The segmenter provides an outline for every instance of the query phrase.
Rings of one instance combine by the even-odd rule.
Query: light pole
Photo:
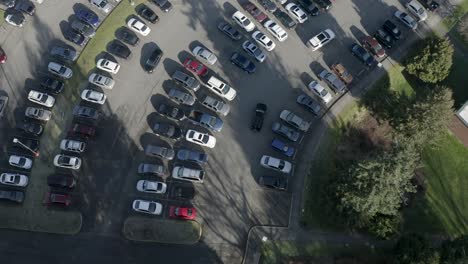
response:
[[[26,145],[24,144],[16,138],[13,138],[13,143],[19,144],[19,145],[33,153],[35,157],[39,157],[39,152],[37,152],[33,150]]]

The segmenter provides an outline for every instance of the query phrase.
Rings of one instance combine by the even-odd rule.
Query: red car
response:
[[[266,14],[264,13],[258,8],[253,4],[250,2],[248,2],[243,5],[243,8],[251,14],[257,21],[261,23],[268,18]]]
[[[368,50],[379,58],[381,58],[385,56],[386,55],[385,50],[379,43],[376,39],[370,36],[365,36],[362,41],[362,45]]]
[[[45,204],[50,205],[60,205],[67,206],[67,207],[71,205],[71,196],[68,194],[63,194],[51,192],[48,192],[46,196]]]
[[[69,133],[70,134],[75,135],[79,135],[89,137],[94,137],[96,132],[96,130],[94,127],[82,124],[74,123],[72,126],[72,128]]]
[[[208,72],[208,68],[204,65],[196,60],[188,58],[184,62],[184,67],[191,71],[200,76],[205,76]]]
[[[7,58],[6,54],[2,48],[0,46],[0,64],[2,64],[6,62]]]
[[[174,218],[186,220],[191,220],[195,218],[196,216],[196,209],[194,208],[184,207],[170,206],[169,211],[169,216],[172,218]]]

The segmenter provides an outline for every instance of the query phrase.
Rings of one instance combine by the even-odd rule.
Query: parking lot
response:
[[[198,211],[198,220],[204,227],[202,241],[217,253],[224,261],[240,259],[248,230],[252,225],[275,225],[284,226],[288,224],[292,194],[263,189],[255,182],[259,176],[273,174],[258,164],[263,154],[289,160],[270,147],[271,140],[276,137],[271,130],[272,123],[279,120],[279,113],[286,108],[312,122],[311,132],[319,120],[296,103],[296,97],[306,91],[307,85],[323,68],[327,69],[332,63],[340,62],[353,74],[355,83],[379,68],[369,70],[349,53],[349,45],[367,35],[372,35],[377,28],[398,9],[404,9],[397,0],[371,2],[363,0],[336,2],[330,12],[316,17],[309,17],[309,21],[287,31],[289,36],[285,42],[277,42],[274,52],[267,52],[266,62],[257,64],[256,74],[248,75],[230,63],[229,59],[234,51],[242,53],[241,42],[252,38],[241,29],[243,40],[234,42],[217,29],[218,23],[231,17],[244,1],[173,1],[174,9],[168,13],[163,13],[155,5],[147,4],[161,17],[157,25],[150,25],[152,32],[135,47],[131,47],[132,56],[130,60],[117,59],[122,68],[114,78],[116,84],[112,91],[105,91],[109,99],[101,109],[103,114],[97,125],[97,137],[88,142],[88,150],[83,156],[84,163],[78,174],[78,186],[74,192],[76,207],[83,215],[83,233],[107,236],[119,236],[123,222],[128,215],[133,215],[130,204],[134,199],[143,198],[160,201],[165,207],[163,217],[167,217],[168,205],[193,205]],[[155,159],[145,156],[142,150],[149,144],[161,144],[178,149],[182,146],[202,150],[183,140],[176,142],[165,140],[153,134],[151,128],[155,122],[165,119],[155,113],[155,106],[167,99],[167,90],[177,87],[170,79],[174,71],[183,69],[182,62],[191,55],[191,50],[198,45],[204,45],[218,56],[218,62],[210,67],[210,74],[224,80],[237,90],[237,97],[231,103],[231,113],[223,118],[225,128],[220,132],[210,132],[217,139],[216,148],[203,150],[209,155],[209,162],[204,168],[206,172],[205,180],[202,184],[178,183],[195,187],[196,196],[189,204],[176,201],[167,194],[158,197],[137,192],[134,185],[142,177],[136,174],[140,162],[159,162]],[[19,117],[22,113],[27,91],[37,85],[37,80],[45,74],[47,62],[46,55],[52,41],[62,38],[63,20],[67,20],[76,6],[72,4],[46,0],[37,15],[28,20],[28,24],[19,30],[3,25],[0,40],[3,48],[10,52],[8,64],[1,66],[0,79],[2,86],[10,96],[9,110],[15,112],[10,114],[7,125],[2,125],[1,141],[11,136],[14,123],[13,115]],[[44,150],[38,162],[49,164],[48,169],[31,173],[43,179],[53,170],[52,158],[59,151],[56,143],[64,136],[72,118],[70,108],[78,102],[81,87],[67,87],[70,91],[55,108],[68,110],[52,118],[61,120],[45,127],[52,139],[40,140]],[[322,49],[313,52],[305,45],[309,39],[326,28],[332,29],[338,37]],[[259,101],[269,106],[262,131],[254,133],[249,129],[255,106]],[[141,66],[156,46],[164,51],[164,57],[154,73],[148,75]],[[308,160],[300,154],[306,146],[295,142],[298,152],[296,159]],[[196,127],[184,121],[179,123],[183,130]],[[202,94],[211,94],[205,87],[195,94],[199,99]],[[398,23],[405,36],[415,35]],[[170,177],[164,179],[171,190],[174,182]],[[293,186],[296,175],[289,175],[289,183]],[[170,161],[167,167],[170,171],[175,162]],[[397,44],[390,54],[400,51]],[[46,12],[53,8],[64,12]],[[200,105],[196,104],[195,109],[204,110]],[[257,27],[266,32],[256,21]],[[353,83],[349,88],[352,95]]]

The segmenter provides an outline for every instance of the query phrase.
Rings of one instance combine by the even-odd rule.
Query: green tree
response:
[[[443,243],[441,247],[441,258],[443,263],[452,264],[464,264],[468,263],[468,235],[464,235],[453,240],[452,241],[448,240]]]
[[[453,47],[447,38],[432,37],[427,40],[419,53],[407,60],[406,69],[409,73],[415,76],[424,82],[431,83],[437,83],[445,79],[449,75],[453,62]]]
[[[427,239],[419,235],[415,234],[408,234],[399,238],[393,250],[394,254],[394,262],[398,264],[436,264],[440,263],[440,258],[438,252],[430,247]]]

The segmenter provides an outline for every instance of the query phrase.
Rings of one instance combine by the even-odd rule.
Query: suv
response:
[[[266,105],[262,103],[259,103],[256,105],[255,114],[251,124],[251,129],[256,132],[258,132],[261,130],[267,109],[267,105]]]
[[[61,188],[72,189],[75,187],[76,183],[76,181],[73,176],[69,175],[57,174],[53,175],[49,175],[47,178],[47,183],[50,187]]]
[[[158,176],[166,176],[168,172],[164,166],[164,165],[155,164],[141,163],[140,163],[138,167],[138,173],[141,174],[150,174]]]
[[[175,166],[173,169],[172,173],[172,177],[175,179],[188,181],[192,182],[203,183],[204,176],[204,172],[202,169],[198,169],[190,168],[182,166]]]
[[[221,100],[216,99],[210,96],[206,96],[200,100],[201,104],[207,108],[211,110],[224,116],[226,116],[230,111],[230,106],[223,101]]]
[[[313,0],[298,0],[299,5],[302,6],[303,9],[312,16],[316,16],[319,15],[319,9],[316,4],[311,1]]]
[[[288,14],[283,11],[282,11],[279,9],[273,13],[283,25],[289,29],[293,29],[297,24]]]
[[[147,145],[145,148],[145,154],[149,156],[157,157],[165,159],[171,160],[174,158],[175,154],[174,150],[170,148],[163,147],[154,145]]]
[[[149,73],[152,73],[159,63],[163,55],[163,51],[157,48],[152,52],[152,53],[148,59],[146,61],[144,65],[144,69]]]
[[[339,79],[336,75],[324,69],[319,75],[319,77],[320,79],[325,81],[334,91],[338,93],[342,93],[346,91],[347,88],[344,82]]]
[[[176,71],[172,76],[172,79],[176,82],[180,84],[184,87],[190,89],[194,91],[197,91],[200,87],[200,83],[194,78],[180,71]]]
[[[237,91],[225,83],[218,79],[213,76],[211,76],[206,85],[207,87],[220,96],[228,100],[229,101],[231,101],[236,97]]]
[[[78,105],[74,107],[73,111],[73,115],[77,117],[84,118],[86,118],[94,120],[98,120],[99,116],[99,112],[96,109],[84,106],[80,106]]]

